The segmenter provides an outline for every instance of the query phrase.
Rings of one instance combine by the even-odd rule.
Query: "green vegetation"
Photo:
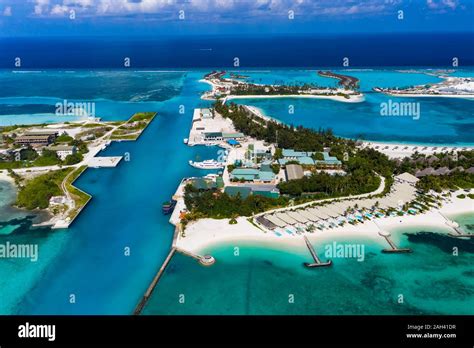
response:
[[[141,112],[133,115],[128,121],[124,123],[111,134],[111,139],[118,140],[137,140],[141,133],[148,125],[155,116],[157,114],[154,112]]]
[[[320,161],[324,160],[324,156],[321,152],[318,152],[314,153],[311,157],[314,159],[312,160]]]
[[[461,194],[457,195],[457,198],[461,199],[465,199],[466,197],[466,195],[464,194]]]
[[[33,161],[39,157],[37,156],[39,156],[35,150],[30,147],[28,147],[26,148],[21,150],[20,153],[20,159],[23,161]]]
[[[33,166],[48,166],[57,165],[62,163],[55,151],[52,151],[45,148],[42,152],[41,156],[40,156],[33,162]]]
[[[132,116],[127,123],[135,122],[140,121],[151,121],[154,117],[157,114],[154,112],[139,112],[141,113],[137,113]]]
[[[437,153],[437,154],[428,156],[423,154],[416,153],[409,158],[404,158],[401,163],[398,164],[396,173],[408,172],[414,174],[419,170],[431,167],[435,169],[443,167],[450,169],[460,168],[467,169],[474,166],[474,151],[458,151],[457,153],[453,152]]]
[[[227,105],[217,101],[214,106],[216,112],[220,113],[223,117],[231,119],[237,131],[241,132],[248,136],[270,143],[277,143],[279,148],[290,148],[299,151],[323,151],[323,147],[331,147],[331,155],[333,155],[342,158],[345,152],[349,152],[355,147],[355,142],[351,140],[347,140],[334,136],[332,130],[321,130],[316,131],[308,128],[288,126],[274,121],[270,121],[264,120],[254,115],[243,106],[239,106],[233,103]],[[281,151],[277,151],[275,158],[281,156]],[[337,153],[332,151],[337,148]]]
[[[280,171],[280,165],[278,164],[272,164],[271,167],[274,174],[278,174]]]
[[[16,205],[27,209],[32,210],[37,208],[44,209],[48,207],[50,198],[54,196],[62,195],[63,193],[60,186],[66,175],[70,173],[72,169],[68,168],[44,174],[27,181],[25,185],[21,187],[17,198]]]
[[[417,184],[417,188],[426,192],[433,190],[437,192],[448,189],[469,189],[474,188],[474,174],[463,172],[454,172],[448,175],[442,175],[438,176],[430,175],[424,177],[419,180]]]
[[[68,143],[74,140],[72,137],[66,134],[62,134],[56,138],[55,143]]]
[[[275,199],[265,197],[258,195],[251,195],[243,200],[239,195],[232,197],[215,189],[211,190],[199,190],[188,184],[185,188],[185,203],[190,212],[186,215],[184,223],[197,219],[206,217],[218,219],[229,218],[233,218],[236,216],[249,216],[272,208],[276,208],[287,204],[287,199],[282,197]]]
[[[74,181],[83,173],[87,166],[81,166],[74,171],[67,179],[65,185],[66,189],[70,194],[75,203],[75,206],[68,215],[72,218],[71,219],[75,217],[91,198],[91,196],[83,191],[73,186]]]
[[[324,198],[339,197],[351,195],[356,195],[373,192],[380,186],[380,178],[369,173],[356,172],[351,175],[340,176],[338,175],[330,175],[323,172],[296,180],[292,180],[278,184],[281,194],[288,194],[292,196],[299,196],[303,194],[319,194],[319,198]]]
[[[67,145],[72,146],[76,146],[77,150],[77,152],[81,154],[85,154],[89,152],[88,147],[86,143],[84,141],[80,140],[73,140]]]
[[[66,156],[64,163],[66,165],[73,165],[79,163],[83,160],[83,156],[81,153],[77,152],[76,153]]]

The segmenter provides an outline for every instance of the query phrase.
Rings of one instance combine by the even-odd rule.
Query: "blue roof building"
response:
[[[239,146],[240,144],[237,140],[233,139],[229,139],[228,138],[227,143],[230,145],[234,147]]]

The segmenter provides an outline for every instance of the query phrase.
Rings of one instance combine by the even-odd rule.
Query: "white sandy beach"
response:
[[[473,150],[474,146],[461,145],[457,146],[432,145],[416,144],[409,144],[390,142],[368,141],[362,141],[362,147],[368,147],[373,148],[385,154],[391,159],[409,157],[416,152],[427,155],[430,155],[438,153],[443,153],[460,150]],[[273,121],[281,124],[282,122],[265,114],[263,110],[254,106],[245,105],[245,107],[259,117],[267,121]]]
[[[191,252],[198,253],[204,249],[208,249],[221,244],[236,243],[236,247],[241,243],[255,243],[269,247],[300,250],[304,243],[302,235],[291,236],[286,234],[279,236],[270,232],[265,232],[258,228],[248,221],[246,217],[239,217],[236,225],[230,225],[227,219],[218,220],[214,219],[203,219],[190,223],[186,229],[185,237],[179,236],[176,243],[177,247]],[[347,225],[323,231],[317,230],[313,233],[305,233],[314,245],[335,241],[342,241],[349,242],[354,239],[358,240],[363,239],[380,245],[381,249],[387,247],[386,240],[379,235],[379,228],[391,232],[393,241],[398,244],[400,235],[396,232],[402,229],[418,229],[431,228],[437,231],[454,232],[447,224],[445,219],[436,209],[423,214],[380,218],[355,225]],[[452,202],[445,204],[440,210],[445,216],[450,217],[460,214],[469,213],[474,213],[474,200],[468,198],[459,200],[456,196],[461,191],[453,194]]]
[[[300,98],[321,99],[327,99],[341,102],[350,103],[357,103],[365,101],[365,98],[363,94],[355,95],[350,95],[349,99],[341,96],[311,95],[300,95],[237,95],[239,96],[231,95],[224,98],[224,103],[230,100],[237,99],[263,99],[286,98]]]
[[[473,150],[474,146],[466,146],[462,145],[456,146],[432,145],[393,143],[389,142],[367,141],[362,141],[362,148],[367,147],[375,149],[380,152],[384,153],[386,155],[390,158],[398,158],[409,157],[416,152],[421,154],[430,155],[440,153],[445,153],[453,151],[468,150]]]
[[[14,179],[9,175],[7,170],[0,170],[0,181],[5,181],[9,182],[13,184],[15,183]]]
[[[412,94],[408,93],[402,94],[396,93],[382,92],[380,93],[395,97],[399,97],[418,98],[434,98],[432,97],[439,98],[458,98],[470,100],[474,100],[474,94],[421,94]]]

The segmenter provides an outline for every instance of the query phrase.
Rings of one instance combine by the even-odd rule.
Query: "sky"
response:
[[[298,33],[318,34],[333,33],[337,34],[400,32],[474,32],[474,0],[273,0],[0,0],[0,37],[66,36],[115,36],[120,37],[137,35],[154,37],[180,35],[258,35]]]

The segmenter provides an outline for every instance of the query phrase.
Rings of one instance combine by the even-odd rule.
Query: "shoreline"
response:
[[[458,192],[453,194],[452,202],[445,204],[441,209],[434,209],[422,214],[378,218],[355,225],[346,225],[323,231],[318,230],[313,233],[307,233],[292,236],[286,233],[280,236],[263,231],[247,220],[248,217],[237,217],[237,224],[233,225],[228,224],[229,219],[201,219],[190,223],[186,228],[184,237],[179,235],[175,245],[181,249],[196,253],[208,252],[214,248],[224,245],[233,243],[237,246],[242,243],[271,248],[283,248],[293,252],[298,252],[303,246],[305,250],[303,235],[307,236],[316,246],[335,241],[344,242],[350,242],[355,239],[362,239],[383,249],[387,246],[384,238],[379,235],[379,228],[390,231],[393,239],[396,244],[400,243],[401,236],[400,229],[407,230],[408,234],[414,229],[432,228],[436,231],[443,231],[447,234],[453,231],[447,224],[440,212],[450,218],[466,214],[474,214],[474,202],[468,198],[464,199],[455,198]]]
[[[458,98],[470,100],[474,100],[474,94],[464,95],[456,94],[458,95],[444,94],[438,94],[440,95],[432,94],[422,94],[424,93],[418,94],[406,94],[408,93],[402,94],[386,92],[382,92],[376,91],[379,92],[379,93],[394,97],[406,97],[419,98],[417,97],[426,98],[434,97],[447,98]]]
[[[408,148],[421,147],[425,147],[432,148],[434,147],[439,148],[434,152],[443,152],[450,151],[454,149],[461,150],[462,148],[466,148],[469,150],[474,150],[474,144],[461,144],[457,145],[447,144],[437,144],[418,142],[402,142],[398,141],[391,142],[387,141],[369,140],[362,140],[363,146],[386,146],[393,147],[397,146],[402,147],[408,146]],[[250,105],[238,104],[243,106],[253,113],[257,116],[267,121],[272,121],[281,124],[286,124],[278,119],[271,116],[266,115],[263,109]],[[338,137],[351,140],[357,141],[357,139],[338,136]],[[429,154],[429,149],[423,152]],[[440,150],[446,147],[446,150],[442,151]],[[383,149],[378,151],[385,153]],[[423,153],[420,148],[420,153]],[[397,159],[397,156],[392,157]],[[411,156],[409,154],[404,156]]]
[[[10,183],[16,186],[14,178],[12,178],[9,174],[7,170],[0,170],[0,181],[5,181]]]
[[[352,96],[348,99],[344,97],[340,96],[312,95],[305,94],[297,95],[291,94],[293,95],[234,95],[226,96],[223,101],[225,104],[228,100],[239,99],[265,99],[272,98],[270,99],[281,98],[300,98],[321,99],[325,99],[348,103],[359,103],[365,101],[365,96],[362,94]]]

